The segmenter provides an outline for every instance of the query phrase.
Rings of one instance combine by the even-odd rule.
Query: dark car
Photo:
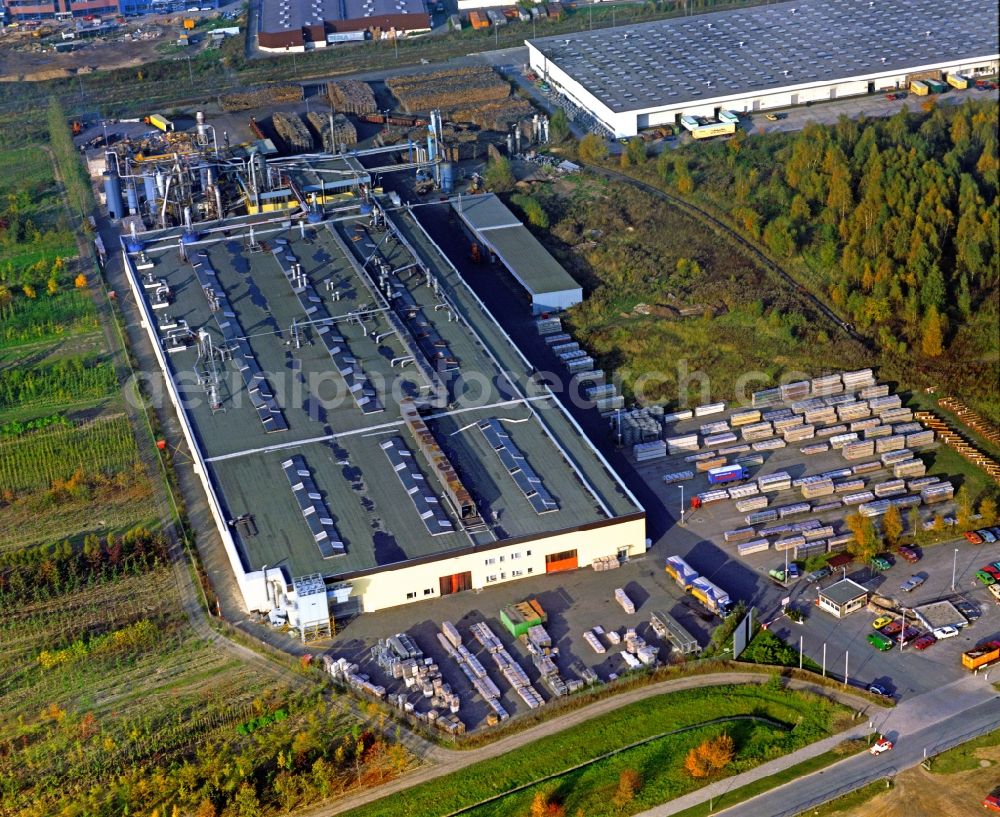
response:
[[[900,557],[912,564],[916,563],[921,559],[919,552],[912,548],[905,546],[901,546],[898,550]]]
[[[902,584],[900,586],[900,590],[904,592],[910,592],[924,584],[927,578],[919,574],[914,574]]]
[[[894,636],[902,630],[902,623],[898,620],[893,620],[893,621],[881,628],[880,628],[879,632],[886,636]]]
[[[884,697],[889,697],[890,695],[889,691],[885,686],[878,684],[872,684],[868,690],[870,693]]]
[[[830,575],[832,571],[829,566],[824,566],[810,573],[806,577],[806,581],[810,583],[817,582]]]
[[[964,600],[954,602],[954,606],[969,622],[977,621],[981,614],[980,610],[973,604]]]
[[[896,636],[895,640],[905,646],[916,640],[921,635],[921,631],[915,627],[907,626],[903,631]]]
[[[914,647],[918,650],[925,650],[936,642],[936,638],[933,634],[927,633],[917,638],[914,643]]]

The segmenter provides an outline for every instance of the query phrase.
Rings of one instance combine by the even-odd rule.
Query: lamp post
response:
[[[958,548],[955,548],[953,556],[953,571],[951,585],[951,589],[953,593],[955,590],[956,579],[957,569],[957,562]]]
[[[684,485],[679,485],[681,499],[680,500],[680,525],[684,525],[684,514],[685,510],[684,499]]]

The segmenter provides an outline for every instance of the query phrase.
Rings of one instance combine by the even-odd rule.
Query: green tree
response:
[[[484,173],[484,182],[489,189],[495,192],[508,192],[514,188],[515,180],[509,159],[503,156],[490,160]]]
[[[570,126],[569,121],[565,112],[562,108],[557,108],[549,120],[549,129],[550,137],[553,142],[560,143],[566,140],[570,133]]]
[[[549,219],[547,214],[537,199],[532,196],[521,194],[512,195],[511,201],[523,212],[525,217],[531,225],[546,230],[549,226]]]
[[[588,163],[599,163],[605,160],[608,154],[608,150],[606,142],[595,134],[587,134],[580,141],[578,151],[578,155],[581,161]]]
[[[638,137],[634,137],[628,141],[620,157],[620,163],[622,167],[639,166],[643,164],[647,161],[647,149],[643,140]]]
[[[694,191],[695,185],[686,158],[678,155],[675,159],[674,164],[674,171],[677,190],[684,195],[689,195]]]

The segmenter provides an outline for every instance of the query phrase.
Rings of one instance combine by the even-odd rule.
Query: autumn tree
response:
[[[588,163],[598,163],[607,159],[608,151],[606,142],[595,134],[587,134],[580,141],[578,149],[578,155],[581,161]]]
[[[997,521],[997,504],[994,498],[988,496],[981,499],[978,509],[980,517],[979,524],[985,527],[991,527],[995,525]]]
[[[194,814],[194,817],[217,817],[217,813],[214,805],[211,800],[207,798],[203,798]]]
[[[850,552],[860,561],[867,563],[873,558],[880,548],[880,542],[871,519],[867,517],[863,517],[856,512],[845,517],[845,523],[854,536],[854,541],[850,547]]]
[[[641,787],[642,782],[641,777],[637,771],[630,768],[626,768],[621,771],[616,792],[613,798],[613,802],[617,807],[621,808],[630,803],[634,798]]]
[[[565,817],[565,809],[559,802],[552,799],[548,793],[539,790],[535,795],[532,801],[530,809],[530,817]]]
[[[74,284],[75,288],[80,289],[85,289],[87,286],[87,279],[85,274],[81,272],[76,276],[74,280]]]
[[[692,777],[703,778],[721,770],[732,760],[735,752],[735,745],[733,739],[725,733],[715,738],[706,740],[689,752],[685,760],[685,768]]]
[[[898,506],[890,504],[882,519],[882,531],[886,541],[891,547],[896,547],[898,543],[903,530],[903,522]]]
[[[634,137],[628,141],[620,157],[620,163],[622,167],[638,166],[644,164],[647,159],[647,149],[645,144],[642,139],[638,137]]]
[[[930,306],[924,318],[921,339],[921,349],[924,355],[931,357],[939,357],[943,351],[943,333],[940,317],[936,307]]]
[[[967,487],[963,485],[955,495],[956,513],[956,520],[959,527],[963,529],[968,529],[972,523],[972,498]]]

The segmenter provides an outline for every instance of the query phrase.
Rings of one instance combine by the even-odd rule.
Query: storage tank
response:
[[[441,188],[444,193],[452,193],[454,186],[454,171],[452,163],[448,162],[441,163]]]
[[[109,214],[113,220],[119,220],[125,215],[119,176],[113,171],[104,174],[103,179],[106,198],[106,204]]]
[[[139,211],[139,194],[136,185],[133,180],[126,183],[126,192],[128,209],[130,214],[137,214]]]
[[[152,171],[147,170],[143,175],[144,192],[146,201],[151,204],[154,203],[157,197],[157,188],[155,176]]]

